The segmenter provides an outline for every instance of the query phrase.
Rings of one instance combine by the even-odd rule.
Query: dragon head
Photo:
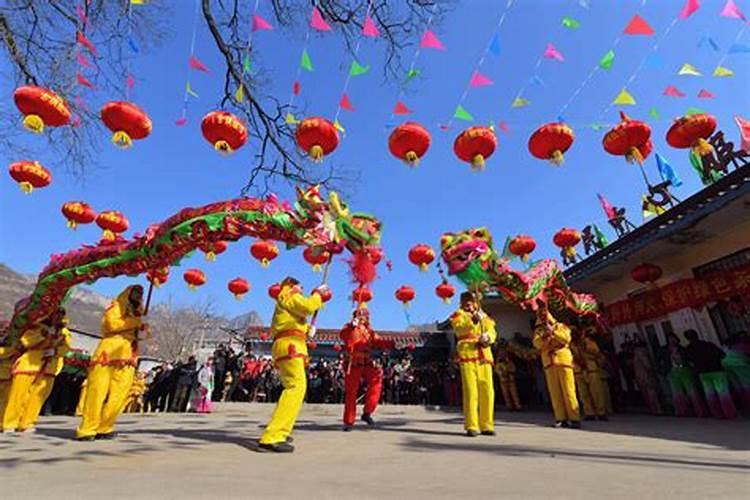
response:
[[[448,268],[449,274],[456,275],[466,284],[471,287],[487,281],[487,272],[496,256],[491,235],[486,227],[471,229],[456,233],[445,233],[441,238],[441,255]]]
[[[310,215],[320,213],[325,209],[325,201],[321,194],[319,185],[314,185],[305,190],[296,186],[297,200],[295,205],[298,212],[309,216]]]
[[[339,198],[336,192],[329,192],[329,209],[335,229],[335,237],[337,241],[341,242],[353,253],[368,247],[376,245],[380,242],[381,232],[381,224],[379,220],[370,215],[362,213],[351,213],[346,205]]]

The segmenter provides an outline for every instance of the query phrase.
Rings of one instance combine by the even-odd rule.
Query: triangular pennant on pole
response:
[[[684,75],[693,76],[702,76],[702,75],[698,69],[694,66],[690,64],[686,63],[681,67],[681,68],[678,73],[678,75],[686,76]]]
[[[473,88],[487,86],[492,85],[494,82],[489,78],[478,71],[474,71],[470,81],[470,86]]]
[[[126,78],[126,84],[129,89],[131,89],[134,87],[135,83],[135,79],[132,74],[128,74]]]
[[[636,14],[633,17],[623,32],[628,35],[644,35],[649,36],[655,34],[653,29],[644,18]]]
[[[77,83],[81,85],[90,89],[94,89],[95,88],[94,84],[79,72],[78,73],[77,71],[76,76]]]
[[[615,57],[614,51],[610,49],[601,59],[598,64],[600,68],[606,70],[610,70],[613,64]]]
[[[351,76],[358,76],[367,73],[370,69],[370,65],[364,66],[360,65],[356,60],[353,60],[350,67],[349,74]]]
[[[273,28],[269,22],[259,15],[255,14],[252,19],[252,26],[251,28],[252,32],[256,32],[260,30],[272,30]]]
[[[698,10],[700,6],[698,0],[686,0],[685,4],[678,16],[681,19],[686,19],[691,16],[694,12]]]
[[[438,38],[432,31],[428,29],[423,35],[420,42],[420,48],[427,48],[439,50],[446,50],[445,46],[442,43]]]
[[[186,93],[191,96],[195,98],[198,98],[199,96],[196,92],[192,90],[191,86],[189,81],[187,82],[186,83]]]
[[[660,119],[660,115],[656,107],[651,107],[649,112],[649,116],[653,119],[655,120],[659,120]]]
[[[251,60],[249,56],[250,55],[246,55],[243,61],[243,73],[247,74],[251,72],[252,68]]]
[[[299,81],[295,81],[293,84],[293,94],[294,96],[298,96],[300,92],[301,88]]]
[[[466,121],[473,121],[474,119],[472,115],[464,108],[460,105],[459,104],[456,109],[453,116],[454,118]]]
[[[400,115],[411,114],[413,111],[406,106],[405,104],[400,101],[398,101],[395,106],[393,112],[394,115]]]
[[[635,105],[636,103],[634,98],[627,90],[623,88],[614,100],[613,103],[615,105]]]
[[[544,58],[557,60],[559,62],[563,62],[564,58],[562,54],[552,43],[548,43],[543,55]]]
[[[344,93],[341,98],[339,104],[341,108],[351,112],[354,112],[355,110],[347,94],[345,93]]]
[[[77,56],[77,60],[78,64],[86,68],[92,68],[92,67],[89,61],[83,53],[79,53]]]
[[[720,13],[720,16],[730,18],[739,19],[744,21],[746,19],[744,15],[734,1],[735,0],[727,0],[726,4],[725,4]]]
[[[304,69],[311,72],[313,71],[313,67],[311,59],[306,49],[303,49],[303,52],[301,57],[300,66]]]
[[[420,75],[420,70],[416,69],[410,69],[408,72],[404,81],[405,84],[412,80],[414,78]]]
[[[240,103],[244,102],[244,89],[242,84],[240,83],[238,86],[234,96],[236,101]]]
[[[527,106],[532,102],[522,97],[518,96],[513,100],[512,104],[512,108],[519,108]]]
[[[656,153],[655,156],[657,167],[661,177],[665,181],[670,181],[672,186],[677,187],[681,186],[683,183],[679,176],[667,160],[658,153]]]
[[[94,55],[96,55],[96,49],[94,45],[83,33],[79,31],[76,39],[79,44],[83,46],[88,50]]]
[[[331,26],[323,19],[322,15],[317,7],[313,7],[310,25],[313,29],[320,31],[331,31]]]
[[[702,89],[698,92],[697,97],[700,98],[715,98],[714,94],[709,91],[705,89]]]
[[[380,34],[379,30],[373,19],[368,14],[365,19],[362,32],[364,36],[371,37],[378,37]]]
[[[300,122],[297,120],[291,112],[288,112],[285,117],[285,123],[289,125],[294,125]]]
[[[182,126],[186,125],[188,121],[186,117],[180,117],[174,122],[176,126]]]
[[[198,71],[205,72],[209,72],[209,70],[196,56],[192,55],[191,55],[188,62],[190,68]]]
[[[746,152],[750,154],[750,121],[746,120],[738,115],[737,114],[734,118],[737,125],[740,131],[741,141],[740,148]]]
[[[564,18],[563,16],[562,23],[563,27],[570,29],[577,29],[581,26],[580,22],[569,16],[565,16]]]
[[[663,94],[664,96],[677,97],[685,97],[685,94],[676,87],[674,86],[669,86],[664,90]]]
[[[718,77],[730,77],[734,75],[733,71],[723,66],[719,66],[713,71],[713,76]]]

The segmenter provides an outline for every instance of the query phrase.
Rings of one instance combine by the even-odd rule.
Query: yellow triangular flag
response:
[[[235,98],[239,103],[243,102],[244,98],[244,93],[243,86],[244,85],[240,84],[237,89],[235,93]]]
[[[662,207],[658,206],[654,204],[649,201],[646,195],[642,195],[642,215],[645,220],[651,217],[656,216],[663,214],[666,210]]]
[[[702,75],[698,69],[694,66],[690,64],[686,63],[685,63],[680,70],[679,69],[678,75],[701,76],[703,76]]]
[[[288,112],[285,117],[285,120],[286,124],[293,125],[299,123],[299,121],[295,118],[293,114]]]
[[[337,118],[334,122],[334,128],[343,134],[345,134],[345,130]]]
[[[130,3],[134,5],[143,5],[145,3],[144,0],[130,0]]]
[[[636,103],[634,98],[627,90],[623,88],[613,102],[613,104],[618,105],[635,105]]]
[[[519,96],[515,98],[512,104],[512,108],[517,108],[524,107],[532,103],[528,100]]]
[[[713,76],[718,77],[730,77],[734,75],[733,71],[727,68],[722,66],[718,66],[713,73]]]
[[[186,93],[196,98],[198,98],[199,97],[197,93],[191,89],[190,83],[189,80],[186,84]]]

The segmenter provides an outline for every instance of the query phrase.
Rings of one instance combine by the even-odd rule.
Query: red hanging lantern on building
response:
[[[406,163],[409,167],[416,167],[421,159],[428,151],[431,141],[431,137],[428,131],[421,124],[414,122],[407,122],[400,125],[394,129],[389,138],[389,149],[392,154]]]
[[[337,353],[342,351],[342,346],[339,344],[334,344],[332,348]]]
[[[67,226],[72,229],[75,230],[79,224],[89,224],[95,221],[97,215],[90,205],[81,201],[65,202],[61,208],[61,212],[67,220]]]
[[[26,130],[39,134],[43,132],[45,126],[56,127],[68,124],[71,118],[71,113],[64,99],[51,90],[36,86],[28,85],[17,88],[14,93],[14,100],[17,107],[24,116],[23,125]]]
[[[132,141],[146,138],[152,132],[152,122],[148,115],[140,108],[133,103],[122,101],[112,101],[105,104],[101,109],[101,118],[107,128],[113,132],[112,138],[112,142],[117,146],[124,149],[132,146]]]
[[[531,154],[536,158],[546,160],[557,166],[561,165],[564,161],[564,153],[572,146],[575,137],[572,129],[568,126],[562,123],[549,123],[538,128],[531,136],[528,143],[528,148]]]
[[[410,286],[406,285],[401,285],[395,292],[395,298],[399,301],[403,303],[405,307],[409,306],[411,301],[416,297],[416,293],[414,289]]]
[[[221,154],[228,155],[239,149],[246,143],[248,135],[247,129],[240,119],[231,113],[223,111],[214,111],[207,114],[203,119],[201,125],[201,130],[204,137],[207,141],[213,145],[215,150]]]
[[[411,263],[419,267],[420,271],[425,272],[428,270],[428,266],[435,260],[435,252],[429,245],[423,244],[417,244],[411,248],[408,254],[408,258]]]
[[[129,221],[120,211],[114,210],[107,210],[99,213],[95,219],[96,223],[103,231],[103,240],[114,240],[120,234],[128,230],[129,225]]]
[[[509,244],[509,251],[513,254],[521,258],[523,262],[528,262],[529,256],[536,248],[536,242],[532,237],[525,235],[518,235],[511,240]]]
[[[454,146],[454,152],[458,158],[471,164],[474,170],[483,170],[487,159],[493,154],[497,146],[497,139],[495,134],[490,128],[481,126],[474,126],[465,130],[455,139]]]
[[[359,287],[352,292],[352,299],[357,303],[367,303],[372,300],[373,294],[370,288],[366,287]]]
[[[330,257],[330,253],[325,250],[321,247],[306,247],[303,252],[303,257],[306,262],[311,265],[314,272],[320,272],[323,264],[325,264],[329,261]]]
[[[649,125],[644,122],[630,119],[625,113],[620,111],[621,122],[609,131],[603,138],[603,146],[606,152],[618,156],[625,156],[627,163],[636,163],[641,165],[653,148],[653,145],[650,140],[651,132]]]
[[[250,291],[250,283],[246,280],[242,278],[238,277],[228,282],[227,286],[228,290],[232,293],[237,300],[241,300],[244,295]]]
[[[683,149],[691,148],[694,153],[699,156],[704,156],[713,152],[713,148],[708,140],[717,128],[717,123],[716,118],[711,115],[701,113],[688,116],[684,116],[676,119],[668,131],[666,137],[668,144],[674,148]]]
[[[415,351],[416,349],[416,344],[413,342],[409,342],[406,347],[407,350],[411,352]]]
[[[338,133],[333,123],[324,118],[318,117],[313,117],[302,120],[298,125],[295,136],[298,146],[307,153],[312,160],[316,162],[321,162],[324,156],[333,152],[338,145],[339,141]]]
[[[652,284],[662,276],[663,272],[660,266],[649,263],[643,263],[631,269],[631,276],[634,281],[644,284],[648,283]]]
[[[438,297],[443,300],[444,304],[450,304],[452,297],[455,295],[456,291],[455,287],[446,281],[444,279],[443,282],[435,288],[435,292]]]
[[[265,342],[270,338],[268,333],[264,332],[259,335],[259,337],[260,341]]]
[[[199,249],[205,254],[205,259],[212,262],[216,260],[216,256],[221,254],[225,252],[228,247],[228,243],[224,241],[216,241],[212,242],[206,242],[199,245]]]
[[[556,233],[553,238],[553,243],[564,251],[569,257],[576,257],[576,251],[575,247],[581,240],[581,235],[578,230],[571,228],[563,228]]]
[[[169,267],[164,267],[153,270],[149,270],[146,275],[148,281],[154,285],[155,287],[160,288],[163,284],[167,282],[169,277]]]
[[[250,252],[253,257],[260,262],[263,268],[267,268],[271,262],[279,255],[279,250],[275,243],[267,240],[258,240],[251,245]]]
[[[32,193],[34,188],[42,188],[47,186],[51,183],[52,177],[50,172],[38,162],[34,161],[19,161],[11,164],[9,168],[9,175],[18,183],[20,188],[23,193],[28,194]]]
[[[307,344],[308,350],[315,350],[317,347],[317,343],[314,341],[309,341]]]
[[[205,274],[199,269],[193,268],[187,270],[183,275],[183,280],[187,283],[189,288],[193,290],[205,284],[207,280]]]

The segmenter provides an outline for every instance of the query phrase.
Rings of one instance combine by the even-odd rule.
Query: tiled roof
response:
[[[397,347],[401,347],[413,344],[417,347],[422,347],[427,340],[430,334],[417,332],[393,331],[376,331],[376,334],[386,339],[395,341]],[[246,339],[263,342],[272,342],[272,337],[269,327],[261,326],[251,326],[246,330],[245,335]],[[334,344],[338,344],[342,343],[339,338],[339,330],[331,329],[318,329],[315,338],[315,342],[320,345]]]

